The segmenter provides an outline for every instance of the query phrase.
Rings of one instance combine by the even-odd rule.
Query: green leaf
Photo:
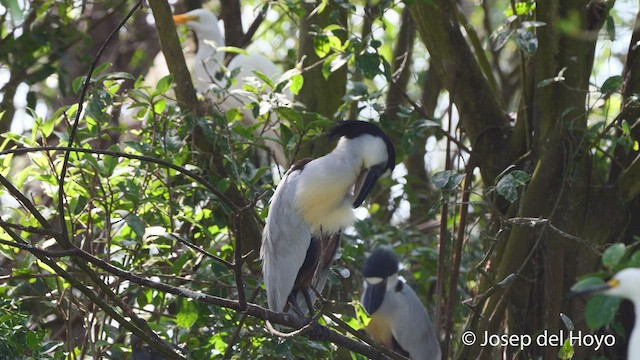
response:
[[[603,295],[596,295],[590,298],[585,309],[585,317],[586,323],[589,329],[594,330],[610,323],[614,318],[620,304],[621,298]]]
[[[325,33],[314,36],[314,49],[317,55],[321,58],[326,57],[332,50],[336,50],[342,48],[342,43],[340,39],[336,36],[331,33]]]
[[[310,17],[316,14],[317,13],[322,13],[326,7],[328,3],[328,0],[322,0],[318,6],[314,9],[312,11],[308,16]]]
[[[159,80],[156,86],[156,89],[155,94],[163,94],[170,89],[171,86],[173,82],[172,74],[163,77]]]
[[[378,54],[372,53],[366,53],[356,57],[356,64],[357,68],[361,71],[366,78],[372,79],[379,73],[380,57]]]
[[[302,74],[298,74],[291,76],[290,80],[291,80],[290,90],[294,95],[298,95],[299,92],[303,86],[304,82],[304,78]]]
[[[449,170],[445,170],[437,173],[432,176],[431,181],[434,186],[442,191],[451,191],[455,189],[461,182],[464,178],[465,175],[460,173],[454,173]]]
[[[102,76],[98,79],[99,81],[112,80],[135,80],[135,78],[130,74],[126,72],[112,72],[106,74]]]
[[[260,79],[266,84],[272,88],[275,86],[273,82],[268,76],[261,72],[257,70],[255,70],[254,69],[253,74]]]
[[[514,170],[500,179],[496,185],[496,192],[512,203],[517,200],[518,196],[518,187],[525,185],[530,179],[530,175],[522,170]]]
[[[617,243],[609,246],[604,252],[602,258],[602,262],[605,267],[609,268],[613,268],[617,266],[624,255],[626,250],[626,246],[621,243]]]
[[[571,291],[574,292],[579,292],[586,289],[597,287],[604,285],[604,281],[600,278],[596,277],[588,277],[579,281],[571,287]]]
[[[100,74],[109,67],[113,65],[111,64],[113,63],[107,62],[97,66],[94,70],[92,74],[92,76],[96,76]]]
[[[192,299],[180,298],[179,303],[179,308],[178,313],[176,319],[178,326],[183,328],[188,329],[196,322],[198,318],[198,314],[197,307]]]
[[[57,118],[50,118],[50,119],[46,121],[41,125],[40,130],[42,134],[43,138],[48,138],[52,133],[55,126],[56,121],[54,120]]]
[[[507,174],[506,176],[502,177],[496,185],[496,189],[497,193],[501,195],[510,202],[512,203],[516,201],[518,196],[517,187],[518,185],[511,174]]]
[[[626,264],[626,267],[640,267],[640,251],[635,251],[631,256],[629,260]]]
[[[610,15],[608,15],[606,21],[606,31],[609,38],[611,42],[615,41],[616,37],[615,28],[615,23],[614,18]]]
[[[623,82],[622,76],[618,75],[614,75],[616,76],[612,76],[605,80],[600,90],[601,93],[605,94],[609,94],[617,90],[622,86],[622,82]]]
[[[431,177],[431,181],[434,186],[438,189],[444,189],[448,182],[451,177],[451,171],[449,170],[444,170],[446,171],[441,171],[436,173]]]
[[[86,76],[79,76],[81,77],[76,77],[72,83],[72,91],[77,94],[83,86],[86,79]]]
[[[491,38],[492,42],[492,46],[494,50],[498,50],[502,48],[506,43],[513,33],[513,30],[504,30],[504,29],[492,34]]]
[[[133,231],[136,235],[137,238],[141,238],[144,235],[145,231],[145,224],[142,219],[135,214],[131,213],[133,214],[126,215],[124,219],[125,221]]]
[[[520,16],[525,15],[529,13],[534,11],[536,8],[536,3],[535,1],[531,1],[529,2],[516,2],[515,5],[515,15]],[[514,15],[513,8],[512,6],[508,6],[508,7],[504,12],[505,17],[510,17]]]
[[[574,355],[574,349],[572,343],[572,339],[568,338],[564,341],[563,345],[558,352],[558,358],[560,359],[564,359],[569,360],[567,359],[572,359]]]
[[[102,339],[99,340],[95,342],[95,344],[96,347],[104,347],[112,345],[107,341]]]
[[[560,317],[564,324],[568,331],[573,331],[575,327],[572,321],[569,317],[562,313],[560,313]]]
[[[245,56],[250,56],[250,54],[245,49],[232,46],[222,46],[220,47],[216,47],[217,51],[220,51],[230,53],[241,54]]]
[[[514,170],[514,171],[510,173],[513,177],[514,181],[519,185],[524,185],[529,182],[529,181],[531,177],[527,172],[520,170]]]
[[[331,70],[332,66],[331,65],[334,60],[341,54],[337,53],[334,53],[325,58],[324,62],[323,63],[322,72],[324,79],[328,79],[331,74]]]
[[[34,351],[38,350],[39,348],[39,343],[37,333],[34,331],[28,331],[26,335],[26,343],[28,348]]]

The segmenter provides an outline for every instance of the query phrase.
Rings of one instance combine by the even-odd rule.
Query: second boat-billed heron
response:
[[[263,274],[269,309],[280,312],[294,311],[299,315],[313,312],[313,305],[316,296],[313,290],[321,292],[326,282],[330,267],[339,246],[340,232],[355,221],[353,209],[361,205],[376,183],[379,177],[392,171],[395,165],[395,150],[388,136],[375,124],[363,121],[349,120],[340,122],[327,133],[330,140],[338,140],[336,147],[328,154],[318,158],[302,160],[292,165],[278,185],[272,198],[262,240],[261,257],[263,261]]]
[[[441,359],[441,351],[437,335],[425,308],[412,288],[398,277],[399,263],[395,254],[387,248],[381,248],[374,251],[366,260],[363,273],[365,278],[364,289],[361,299],[362,305],[371,318],[364,330],[377,342],[393,350],[414,360],[432,360]]]

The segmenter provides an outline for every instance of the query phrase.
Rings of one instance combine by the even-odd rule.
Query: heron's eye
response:
[[[365,279],[368,284],[372,285],[376,285],[381,283],[385,280],[383,278],[377,277],[369,277]]]

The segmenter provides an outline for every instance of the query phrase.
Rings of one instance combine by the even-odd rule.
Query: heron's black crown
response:
[[[386,278],[399,271],[399,263],[394,252],[386,248],[379,248],[372,253],[366,260],[363,273],[365,277],[375,277]]]
[[[391,172],[395,166],[395,149],[389,137],[376,125],[370,122],[355,120],[345,120],[340,122],[328,131],[327,136],[333,141],[339,139],[340,137],[344,137],[348,139],[354,139],[361,135],[367,134],[381,138],[385,143],[387,148],[388,160],[386,167]]]

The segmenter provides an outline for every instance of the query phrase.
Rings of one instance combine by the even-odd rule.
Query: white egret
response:
[[[235,56],[228,65],[224,66],[225,52],[218,49],[225,46],[225,38],[220,28],[218,18],[211,12],[205,9],[195,9],[184,14],[174,15],[173,19],[176,24],[184,24],[195,32],[197,39],[197,52],[194,59],[194,73],[196,89],[202,94],[212,98],[222,111],[227,112],[232,109],[240,109],[243,117],[243,124],[248,127],[252,126],[258,122],[251,110],[244,107],[255,101],[255,95],[242,89],[244,85],[259,82],[256,76],[256,72],[260,72],[274,82],[278,80],[282,72],[272,61],[257,53],[242,53]],[[278,132],[273,129],[272,117],[270,121],[254,131],[254,135],[261,137],[279,165],[286,167],[288,163],[283,147],[278,141],[279,137]],[[276,103],[283,105],[291,101],[291,94],[279,94]],[[230,74],[235,74],[231,80]]]
[[[596,293],[601,293],[605,295],[624,298],[629,300],[633,303],[636,318],[635,323],[628,341],[628,347],[627,360],[640,360],[640,331],[639,327],[640,309],[640,268],[627,268],[616,273],[605,285],[584,289],[577,292],[576,295],[582,295]]]

